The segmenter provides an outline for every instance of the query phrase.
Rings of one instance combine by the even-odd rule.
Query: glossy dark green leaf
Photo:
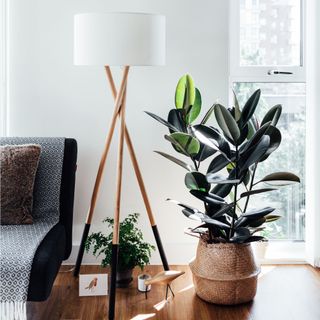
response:
[[[260,162],[264,161],[280,146],[282,137],[281,136],[281,132],[276,127],[270,126],[268,130],[266,132],[266,136],[267,134],[270,138],[270,143],[269,147],[267,151],[260,161]]]
[[[221,154],[219,155],[218,155],[213,159],[209,165],[207,172],[208,173],[215,173],[226,167],[231,161]]]
[[[202,125],[206,124],[208,120],[209,120],[211,116],[214,111],[215,103],[214,105],[210,107],[210,108],[205,115],[202,120],[200,124]]]
[[[279,186],[283,186],[295,183],[300,183],[300,178],[294,174],[289,172],[275,172],[277,173],[273,173],[266,176],[255,184],[261,183],[262,182],[266,183],[270,185]]]
[[[256,242],[261,241],[265,239],[263,236],[252,236],[248,238],[245,242],[245,243]]]
[[[202,102],[201,97],[200,91],[196,88],[195,91],[195,99],[194,103],[191,107],[188,113],[187,112],[186,121],[189,125],[190,124],[194,121],[195,121],[199,114],[200,114]]]
[[[260,161],[260,159],[264,156],[268,149],[270,144],[270,137],[265,135],[264,135],[256,145],[254,145],[244,152],[238,162],[239,167],[242,172],[247,169],[253,164]]]
[[[150,112],[145,111],[145,113],[162,124],[166,126],[171,130],[174,132],[178,132],[179,131],[178,128],[177,128],[173,125],[167,121],[156,115]]]
[[[233,186],[232,184],[218,184],[212,189],[211,193],[215,194],[223,198],[224,198],[229,195],[230,191],[232,190]]]
[[[208,158],[218,152],[217,150],[213,149],[210,147],[200,142],[200,149],[197,155],[194,156],[194,159],[201,162],[202,161],[206,160]]]
[[[236,144],[239,145],[240,145],[247,139],[249,131],[249,127],[247,123],[241,130],[240,138],[238,140]]]
[[[230,155],[230,147],[228,143],[216,128],[203,125],[196,125],[192,127],[192,130],[194,134],[200,142],[208,146],[213,149],[218,150],[222,153],[226,155],[228,158]]]
[[[199,212],[193,212],[193,211],[186,208],[187,209],[182,209],[182,213],[187,217],[192,220],[199,221],[203,221],[203,214]]]
[[[178,159],[175,157],[160,151],[154,151],[157,153],[166,158],[179,165],[185,169],[189,171],[193,171],[196,169],[191,165],[190,165],[179,159]]]
[[[248,217],[250,219],[254,219],[252,218],[258,219],[256,218],[261,218],[269,214],[275,210],[274,208],[270,207],[264,207],[266,208],[257,209],[253,209],[246,212],[241,215],[244,217]]]
[[[213,204],[224,204],[226,203],[224,199],[214,194],[209,193],[196,190],[191,190],[190,193],[199,199],[205,202]]]
[[[199,210],[193,207],[183,203],[179,202],[179,201],[168,198],[168,199],[165,200],[173,203],[186,209],[188,209],[188,210],[193,212],[194,213],[198,213],[198,212],[202,213]]]
[[[207,192],[210,190],[210,185],[207,181],[205,176],[199,172],[190,172],[185,175],[185,184],[189,190],[197,190]]]
[[[212,217],[217,218],[221,217],[222,215],[227,214],[229,213],[232,208],[233,210],[234,204],[232,203],[228,203],[230,204],[225,204],[225,205],[220,208],[222,209],[217,210],[212,216]]]
[[[220,184],[236,184],[240,183],[240,179],[229,179],[229,177],[228,176],[224,176],[220,174],[212,173],[210,173],[206,175],[207,180],[209,183]]]
[[[199,151],[200,149],[200,145],[199,141],[190,135],[185,133],[180,132],[176,132],[171,134],[170,135],[170,136],[165,135],[165,138],[175,145],[178,151],[184,154],[192,155],[196,155]]]
[[[262,225],[266,222],[266,218],[264,217],[256,219],[249,219],[247,220],[245,225],[251,227],[258,227]]]
[[[263,189],[258,189],[245,192],[243,192],[240,196],[240,198],[242,198],[256,194],[258,194],[271,191],[278,190],[274,188],[261,188]]]
[[[235,112],[234,117],[236,121],[239,121],[241,117],[241,112],[239,104],[235,91],[233,89],[233,94],[234,104]]]
[[[223,229],[228,229],[226,230],[230,229],[230,226],[222,222],[221,222],[218,220],[208,217],[205,217],[201,220],[207,224],[212,225],[214,225]]]
[[[274,106],[269,110],[268,111],[264,117],[261,123],[261,125],[262,125],[270,121],[271,121],[271,125],[275,127],[276,126],[281,115],[282,110],[282,106],[279,104],[278,104]]]
[[[176,131],[183,132],[187,133],[187,128],[183,118],[183,112],[182,110],[172,109],[169,112],[168,116],[168,120],[167,122],[169,123],[177,129]],[[175,131],[170,130],[170,133],[172,133]]]
[[[241,146],[240,150],[240,154],[244,154],[248,149],[253,148],[256,146],[256,145],[261,139],[268,131],[269,127],[270,129],[271,122],[269,122],[258,128],[260,129],[256,131],[256,133],[250,138],[251,139]]]
[[[235,120],[230,113],[226,108],[219,104],[216,104],[214,108],[215,117],[218,124],[226,136],[231,139],[235,142],[237,142],[240,137],[240,131],[236,121]]]
[[[244,127],[253,115],[260,99],[261,91],[260,89],[259,89],[255,91],[247,101],[244,106],[242,110],[241,117],[239,121],[239,125],[242,127]]]
[[[233,237],[231,239],[230,237],[230,242],[235,243],[242,243],[246,241],[247,239],[251,237],[251,233],[250,233],[249,229],[248,229],[244,227],[240,227],[236,229]]]

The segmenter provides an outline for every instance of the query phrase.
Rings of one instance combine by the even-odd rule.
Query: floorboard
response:
[[[146,319],[159,320],[205,320],[209,319],[220,320],[320,320],[320,270],[306,265],[281,265],[279,266],[264,266],[260,275],[257,295],[254,301],[250,303],[236,306],[220,306],[206,303],[195,295],[192,283],[192,276],[187,266],[172,266],[172,269],[187,271],[185,275],[176,280],[172,286],[176,296],[166,303],[164,299],[165,291],[164,287],[154,285],[146,300],[143,294],[137,291],[136,284],[136,278],[129,289],[117,289],[116,320],[142,320]],[[64,272],[71,267],[63,266],[55,282],[50,298],[46,301],[41,303],[29,302],[27,306],[28,320],[102,320],[107,319],[108,297],[78,297],[78,279],[74,279],[71,272]],[[83,266],[80,273],[98,273],[107,272],[107,269],[102,269],[98,266]],[[161,270],[161,266],[149,266],[144,270],[152,275]],[[140,270],[135,270],[134,275],[138,274]]]

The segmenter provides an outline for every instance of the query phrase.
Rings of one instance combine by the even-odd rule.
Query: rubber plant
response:
[[[227,108],[217,102],[209,109],[200,121],[196,121],[200,113],[202,104],[200,91],[195,87],[193,79],[190,75],[184,75],[178,82],[175,94],[175,108],[171,109],[166,120],[150,112],[146,113],[169,129],[169,133],[164,136],[178,154],[188,159],[187,161],[160,151],[154,151],[188,171],[185,176],[185,185],[189,189],[190,194],[203,202],[203,208],[199,209],[180,202],[168,199],[181,207],[184,215],[191,219],[199,221],[199,226],[190,229],[190,233],[199,235],[202,239],[209,243],[243,243],[262,240],[263,236],[255,235],[262,230],[265,223],[275,221],[280,218],[280,214],[275,214],[275,209],[269,206],[258,208],[249,208],[249,200],[253,195],[274,191],[277,187],[300,182],[299,177],[289,172],[273,172],[256,182],[255,175],[260,163],[268,160],[269,156],[278,148],[281,142],[281,131],[276,127],[283,107],[279,104],[272,107],[259,123],[254,114],[259,102],[261,91],[256,89],[241,109],[234,93],[234,104],[231,108]],[[219,128],[207,125],[209,118],[214,115]],[[209,165],[205,171],[200,171],[201,163],[209,158]],[[225,174],[220,173],[224,169]]]

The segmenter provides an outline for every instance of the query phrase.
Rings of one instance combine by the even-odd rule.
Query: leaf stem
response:
[[[234,225],[236,216],[237,200],[237,195],[238,183],[235,183],[234,188],[234,199],[233,212],[231,224],[229,234],[229,240],[231,239],[234,234]],[[236,145],[236,150],[235,169],[235,179],[238,179],[238,158],[239,156],[238,145]]]
[[[250,192],[252,189],[254,184],[253,184],[256,171],[257,167],[257,163],[255,163],[253,171],[251,180],[249,190]],[[243,212],[246,212],[248,206],[250,195],[248,195],[246,199],[246,200]]]

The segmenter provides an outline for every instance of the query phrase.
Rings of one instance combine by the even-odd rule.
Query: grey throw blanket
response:
[[[41,145],[41,154],[34,187],[34,196],[33,211],[34,223],[31,225],[0,225],[0,319],[23,319],[26,315],[26,303],[31,269],[34,256],[39,245],[47,233],[59,220],[60,190],[64,151],[64,138],[0,138],[0,145],[36,144]]]

